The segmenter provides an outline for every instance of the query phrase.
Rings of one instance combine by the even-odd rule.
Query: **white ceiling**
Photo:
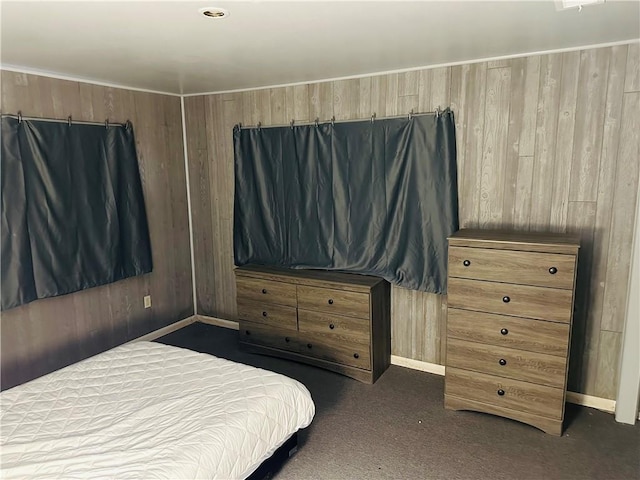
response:
[[[558,12],[556,1],[361,1],[349,2],[291,1],[210,1],[204,2],[126,1],[3,1],[1,5],[1,61],[4,68],[37,71],[150,90],[183,94],[214,92],[311,81],[543,51],[640,39],[640,1],[614,1]],[[205,5],[227,8],[231,16],[222,20],[212,20],[200,15],[197,10]]]

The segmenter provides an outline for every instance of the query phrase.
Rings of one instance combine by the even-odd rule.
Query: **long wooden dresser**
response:
[[[448,267],[448,306],[445,393],[445,408],[481,411],[510,418],[535,426],[550,434],[561,435],[563,422],[579,241],[573,235],[473,230],[461,230],[449,238]]]
[[[337,372],[367,383],[374,383],[390,364],[390,287],[387,281],[371,276],[314,270],[297,270],[248,265],[236,269],[237,302],[239,323],[239,338],[242,347],[252,352],[274,355],[303,362]]]

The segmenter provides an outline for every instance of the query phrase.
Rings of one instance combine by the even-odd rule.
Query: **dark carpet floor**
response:
[[[372,386],[321,369],[271,357],[246,353],[237,348],[237,331],[196,323],[157,340],[167,344],[184,347],[281,373],[298,380],[308,387],[315,402],[317,413],[311,425],[299,434],[299,450],[282,468],[274,478],[278,480],[299,479],[329,480],[348,479],[611,479],[640,479],[640,424],[632,426],[615,423],[613,415],[568,403],[563,437],[555,437],[521,423],[481,413],[448,411],[443,408],[444,377],[393,366]]]

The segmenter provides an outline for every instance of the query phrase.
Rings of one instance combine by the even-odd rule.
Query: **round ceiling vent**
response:
[[[217,19],[228,18],[229,14],[228,10],[222,8],[216,7],[204,7],[199,9],[199,12],[203,15],[209,18]]]

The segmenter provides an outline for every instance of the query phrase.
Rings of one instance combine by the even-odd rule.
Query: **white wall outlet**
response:
[[[144,309],[151,308],[152,303],[151,302],[151,295],[147,295],[143,297],[144,303]]]

